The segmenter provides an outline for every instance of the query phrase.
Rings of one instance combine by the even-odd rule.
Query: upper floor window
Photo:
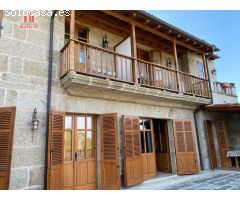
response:
[[[204,79],[205,77],[203,64],[201,62],[197,61],[197,65],[199,74],[199,77]]]
[[[88,40],[88,29],[84,27],[80,26],[76,24],[75,27],[75,34],[74,39],[77,40],[84,42],[86,42],[87,44]],[[70,25],[67,21],[65,24],[65,43],[67,43],[70,38]]]

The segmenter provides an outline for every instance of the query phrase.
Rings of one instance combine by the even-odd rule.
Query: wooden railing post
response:
[[[176,43],[173,39],[173,48],[175,63],[175,68],[177,71],[177,79],[178,89],[180,93],[182,90],[180,81],[179,70],[178,62],[177,53]]]
[[[70,64],[69,68],[71,68],[68,70],[73,71],[75,70],[75,46],[74,42],[75,34],[75,10],[71,10],[70,21],[70,61],[69,59]]]
[[[131,25],[131,33],[130,37],[131,41],[131,57],[133,57],[133,76],[135,84],[138,84],[138,70],[137,59],[136,61],[137,57],[137,54],[136,39],[135,26],[132,22]]]
[[[204,75],[206,82],[207,89],[207,93],[209,97],[211,96],[210,89],[211,88],[210,83],[211,85],[210,79],[207,72],[206,59],[205,54],[202,54],[202,57],[204,69]]]

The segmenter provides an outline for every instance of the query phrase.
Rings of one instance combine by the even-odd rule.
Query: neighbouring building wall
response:
[[[238,101],[237,96],[233,96],[231,95],[218,93],[213,91],[212,93],[213,101],[214,104],[219,104],[234,103],[238,103]]]
[[[227,114],[226,124],[227,128],[228,136],[228,140],[229,148],[231,149],[240,150],[240,114],[238,113],[230,113],[232,114]]]

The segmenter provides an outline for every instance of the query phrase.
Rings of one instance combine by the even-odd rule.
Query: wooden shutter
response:
[[[227,138],[227,132],[225,122],[222,120],[218,120],[220,121],[216,121],[216,127],[218,135],[218,140],[220,155],[221,159],[221,163],[222,167],[231,167],[231,160],[225,155],[227,155],[227,151],[229,150]]]
[[[143,167],[141,151],[140,129],[139,124],[139,117],[125,116],[123,118],[123,134],[124,154],[124,185],[127,187],[138,184],[142,182],[143,182]]]
[[[101,181],[102,189],[120,189],[120,183],[119,154],[118,133],[117,113],[113,113],[115,114],[104,114],[100,116],[101,136],[101,174],[102,172]]]
[[[192,126],[192,121],[190,120],[174,120],[174,134],[175,140],[176,156],[177,160],[178,174],[194,174],[198,172],[198,167],[196,157],[195,142],[193,133],[194,133]]]
[[[63,169],[64,159],[63,155],[64,151],[64,133],[65,119],[65,115],[63,112],[51,111],[50,115],[49,134],[49,145],[48,149],[49,151],[48,174],[49,180],[48,182],[49,186],[48,188],[52,190],[61,189],[63,189]]]
[[[11,163],[12,148],[13,140],[14,127],[15,117],[16,107],[8,107],[4,108],[0,108],[0,190],[7,190],[9,186],[10,171]]]

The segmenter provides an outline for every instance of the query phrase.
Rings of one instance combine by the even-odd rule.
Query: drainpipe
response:
[[[211,104],[213,104],[213,98],[212,93],[213,95],[212,90],[212,86],[209,72],[208,64],[208,60],[206,57],[205,61],[207,74],[208,74],[209,82],[209,86],[211,97]]]
[[[197,113],[201,110],[201,106],[197,106],[197,107],[194,111],[194,120],[196,132],[197,138],[197,142],[198,148],[199,158],[201,170],[203,170],[203,161],[201,151],[200,141],[200,137],[198,129],[197,118]]]
[[[57,11],[55,10],[54,10],[51,17],[50,22],[50,33],[49,50],[49,55],[48,72],[48,82],[47,99],[47,112],[46,129],[46,137],[45,160],[45,166],[44,183],[44,187],[45,191],[47,188],[47,184],[48,176],[47,178],[48,172],[48,141],[49,133],[48,135],[49,125],[49,117],[51,106],[51,100],[52,82],[52,72],[53,54],[53,45],[54,21],[55,15]]]
[[[203,160],[201,152],[200,139],[198,128],[197,119],[197,113],[202,110],[202,106],[198,106],[194,111],[194,119],[196,131],[197,138],[197,142],[199,153],[200,165],[202,171],[203,169]],[[211,96],[211,104],[213,104],[212,88],[212,84],[211,83],[209,71],[208,66],[208,60],[206,57],[205,61],[207,74],[209,78],[209,88]]]

